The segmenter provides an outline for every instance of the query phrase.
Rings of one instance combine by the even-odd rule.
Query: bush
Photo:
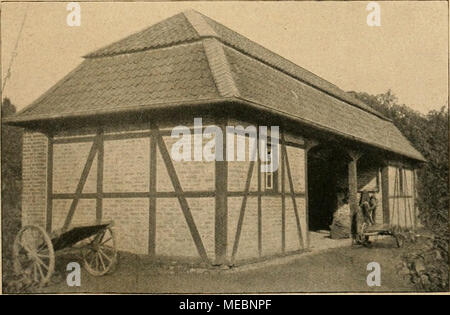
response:
[[[405,256],[405,265],[409,268],[412,281],[419,289],[433,291],[448,291],[449,287],[448,276],[449,267],[448,262],[449,232],[448,228],[449,224],[448,217],[449,206],[448,147],[449,119],[447,106],[438,111],[432,110],[426,116],[403,105],[398,105],[396,96],[389,91],[376,96],[365,93],[358,93],[352,92],[352,94],[389,118],[393,120],[394,123],[419,152],[428,160],[418,172],[418,179],[417,183],[419,219],[431,236],[425,241],[420,239],[409,255]]]
[[[12,258],[12,247],[14,239],[21,226],[21,190],[22,130],[18,128],[5,125],[2,125],[2,146],[1,150],[2,168],[2,219],[2,262],[3,268],[2,279],[6,287],[14,277],[13,273]],[[2,103],[1,113],[3,118],[16,113],[16,108],[8,99],[4,99]]]

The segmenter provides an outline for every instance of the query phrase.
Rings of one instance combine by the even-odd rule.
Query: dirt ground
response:
[[[58,257],[57,271],[58,275],[48,287],[38,290],[42,293],[71,292],[147,293],[209,293],[304,292],[409,292],[415,290],[408,280],[398,273],[397,267],[404,249],[397,249],[390,238],[374,242],[372,248],[356,247],[341,247],[300,255],[294,260],[287,263],[263,267],[251,270],[234,272],[212,271],[195,272],[187,268],[180,268],[175,265],[162,267],[153,263],[146,258],[122,253],[120,262],[116,270],[113,274],[101,277],[93,277],[82,270],[81,287],[68,287],[65,281],[65,275],[64,266],[70,261],[74,261],[72,256]],[[366,269],[368,262],[378,262],[381,267],[381,287],[369,287],[366,282],[366,278],[369,273]]]

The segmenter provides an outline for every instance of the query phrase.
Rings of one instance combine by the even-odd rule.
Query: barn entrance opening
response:
[[[333,222],[333,216],[338,207],[343,203],[348,191],[348,163],[349,159],[346,152],[338,148],[327,145],[320,145],[311,149],[308,153],[308,163],[307,167],[308,175],[308,204],[309,230],[315,232],[319,231],[324,232],[330,230],[330,226]]]

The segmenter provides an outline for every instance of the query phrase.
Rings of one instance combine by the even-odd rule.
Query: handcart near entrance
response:
[[[54,271],[56,253],[61,254],[67,251],[76,249],[80,251],[84,267],[89,274],[96,276],[102,276],[112,271],[117,262],[117,254],[116,241],[112,228],[113,222],[99,223],[101,224],[73,227],[66,231],[58,232],[54,232],[49,235],[43,228],[35,225],[28,225],[23,227],[16,236],[13,247],[13,255],[14,269],[16,273],[28,276],[35,282],[43,285],[49,281]]]
[[[394,238],[397,246],[399,248],[403,246],[404,242],[404,236],[394,228],[391,226],[384,224],[377,224],[370,226],[366,225],[368,224],[363,224],[361,236],[367,240],[369,240],[371,236],[372,237],[378,238],[378,236],[390,236]]]

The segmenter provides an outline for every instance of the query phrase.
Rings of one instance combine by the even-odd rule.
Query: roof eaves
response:
[[[336,130],[322,125],[307,119],[289,113],[282,110],[277,109],[240,97],[235,97],[236,101],[243,103],[251,107],[259,109],[264,109],[268,111],[279,115],[288,116],[292,119],[297,121],[314,127],[314,128],[335,134],[344,138],[359,142],[364,143],[382,150],[388,151],[404,156],[414,160],[422,162],[426,162],[426,160],[420,152],[413,148],[416,154],[407,153],[405,152],[365,140],[355,136]]]
[[[223,103],[228,101],[231,99],[229,98],[218,97],[220,98],[211,98],[196,100],[157,103],[146,105],[142,105],[131,107],[126,107],[114,109],[93,111],[93,110],[74,112],[63,114],[56,114],[50,115],[46,114],[42,115],[32,115],[21,117],[17,117],[16,115],[7,117],[2,119],[2,123],[11,124],[11,125],[30,122],[41,121],[49,121],[58,119],[79,118],[83,118],[96,115],[107,115],[134,112],[140,112],[162,108],[167,109],[182,106],[199,106]]]
[[[19,120],[23,117],[25,119],[30,116],[24,115],[23,114],[35,107],[46,97],[52,93],[56,90],[66,81],[71,78],[73,74],[77,72],[82,66],[85,61],[83,61],[78,65],[71,71],[64,76],[58,81],[53,85],[45,92],[34,101],[30,104],[18,112],[11,116],[6,119],[6,118],[1,120],[4,121],[14,121]]]

